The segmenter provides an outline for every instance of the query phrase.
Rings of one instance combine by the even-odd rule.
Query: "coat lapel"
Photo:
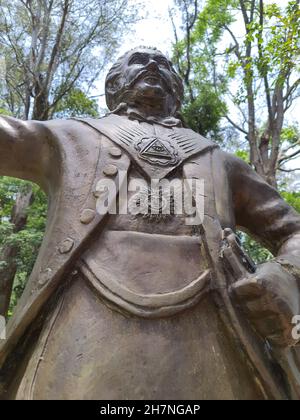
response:
[[[59,143],[60,153],[58,159],[63,170],[57,183],[57,187],[51,194],[48,215],[48,221],[45,236],[35,266],[13,316],[7,326],[7,339],[0,345],[0,367],[19,339],[53,293],[61,284],[62,276],[72,271],[76,261],[89,241],[90,237],[105,217],[105,213],[99,214],[96,210],[96,197],[99,205],[99,198],[93,194],[98,181],[104,178],[109,178],[115,182],[117,195],[124,180],[119,174],[127,173],[131,161],[126,154],[117,155],[113,153],[114,145],[109,139],[95,135],[95,131],[78,124],[78,139],[66,139],[62,144],[60,132],[54,134],[54,140]],[[116,174],[106,169],[116,167]]]
[[[175,127],[164,130],[163,134],[157,137],[154,135],[152,130],[147,130],[147,125],[142,125],[137,121],[130,120],[125,116],[120,116],[112,114],[101,119],[88,119],[78,120],[100,132],[109,138],[125,150],[150,179],[162,179],[188,159],[195,155],[206,152],[219,146],[189,129]]]

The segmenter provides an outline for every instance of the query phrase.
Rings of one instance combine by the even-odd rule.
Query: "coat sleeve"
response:
[[[49,137],[46,123],[35,121],[24,121],[9,117],[0,116],[0,176],[11,176],[32,181],[38,184],[45,190],[47,190],[47,167],[51,151],[49,145]]]
[[[236,221],[236,225],[250,234],[271,251],[275,256],[279,257],[278,262],[285,260],[300,268],[300,214],[287,204],[277,191],[269,185],[256,173],[252,169],[248,164],[233,156],[229,155],[230,156],[226,164],[232,190],[232,195],[234,210]]]

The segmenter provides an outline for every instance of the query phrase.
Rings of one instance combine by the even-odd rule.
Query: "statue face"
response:
[[[144,98],[145,100],[160,101],[167,97],[167,93],[172,94],[173,78],[169,61],[160,53],[154,50],[135,51],[129,56],[124,64],[124,77],[126,81],[127,88],[131,90],[132,95],[132,99],[139,98]]]
[[[130,51],[118,60],[109,72],[106,81],[106,94],[107,104],[110,110],[114,109],[122,102],[132,105],[137,105],[142,108],[145,105],[158,106],[165,109],[172,115],[180,108],[181,100],[183,93],[183,87],[182,82],[172,66],[172,64],[162,53],[154,49],[141,47]]]

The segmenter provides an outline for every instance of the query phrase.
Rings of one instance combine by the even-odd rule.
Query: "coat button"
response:
[[[92,222],[95,217],[96,213],[94,210],[90,209],[86,209],[82,211],[80,218],[81,223],[86,224],[88,224]]]
[[[96,199],[103,198],[101,199],[106,199],[108,195],[108,190],[96,190],[92,192],[94,193],[93,194]]]
[[[108,176],[113,176],[117,174],[118,170],[118,168],[114,165],[108,164],[110,165],[105,166],[103,170],[103,173]]]
[[[111,147],[109,150],[109,154],[113,157],[116,158],[120,158],[122,156],[122,152],[119,148],[115,147]]]
[[[38,282],[39,287],[43,287],[44,286],[48,283],[52,276],[52,269],[50,268],[46,268],[45,270],[41,272]]]
[[[64,240],[59,247],[59,251],[62,255],[63,254],[67,253],[71,251],[74,245],[74,241],[72,239],[68,238]]]

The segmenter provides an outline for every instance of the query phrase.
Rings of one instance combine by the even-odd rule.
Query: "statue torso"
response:
[[[152,218],[129,214],[125,215],[109,215],[104,228],[98,234],[78,262],[63,295],[56,307],[49,315],[35,348],[23,379],[17,392],[17,398],[92,399],[253,399],[263,397],[241,355],[228,336],[209,291],[210,287],[211,271],[203,240],[197,228],[185,224],[185,215],[172,214],[165,218],[160,216]],[[128,179],[146,178],[137,166],[133,165]],[[180,167],[169,176],[183,180]],[[169,129],[160,127],[159,132]],[[134,193],[129,193],[129,202]]]

